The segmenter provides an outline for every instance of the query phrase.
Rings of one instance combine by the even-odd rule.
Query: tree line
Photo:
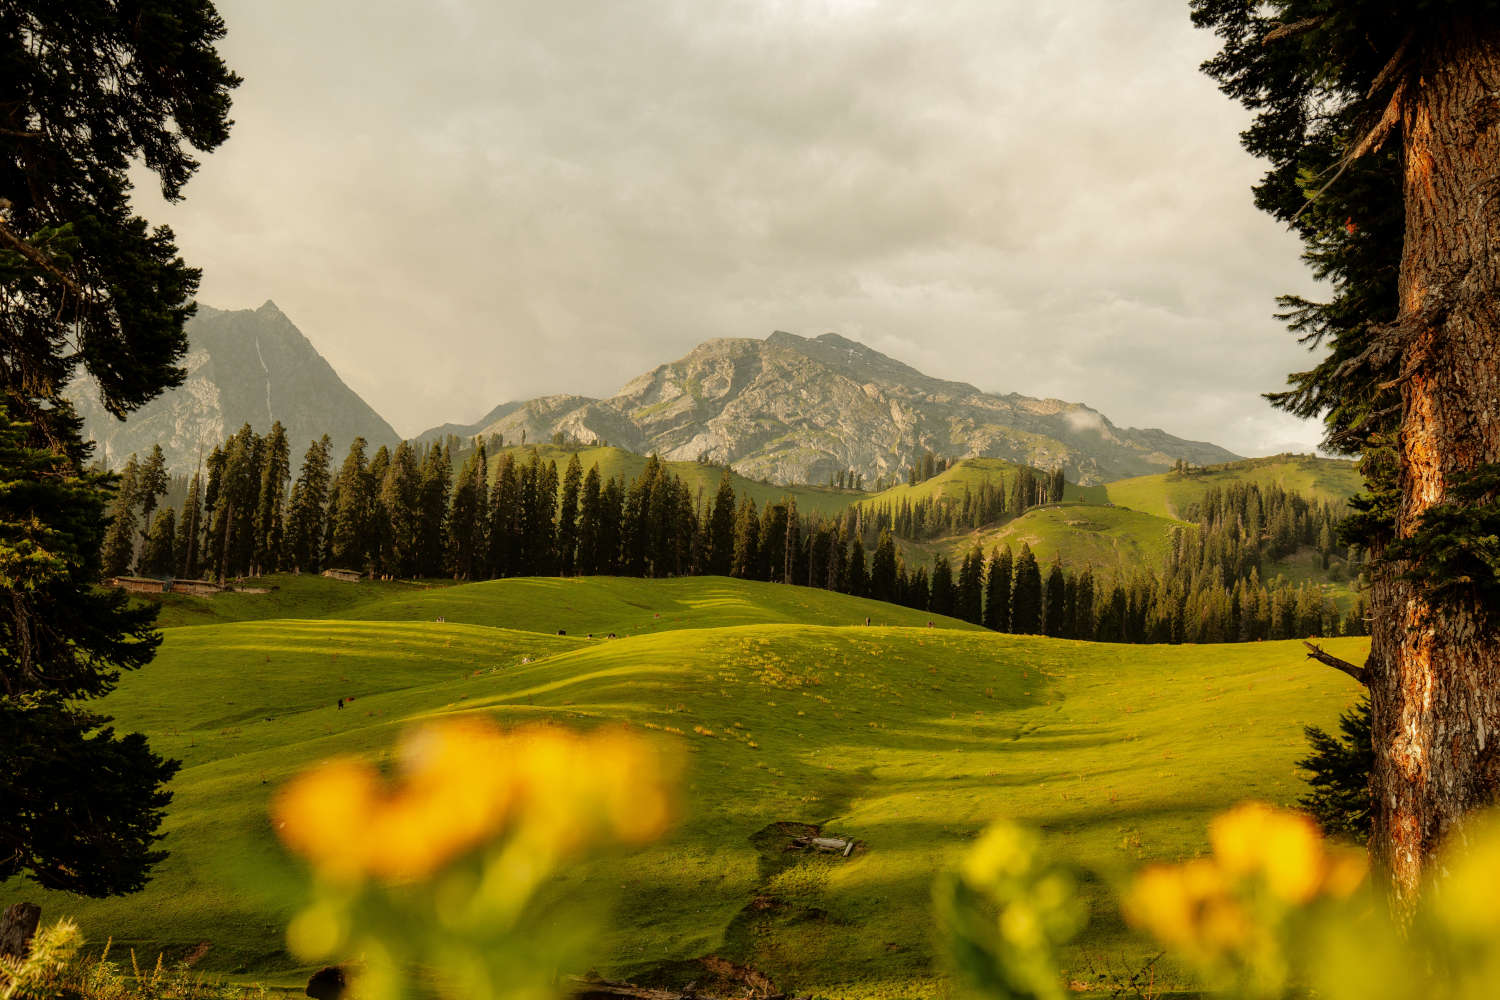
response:
[[[292,481],[285,431],[278,423],[264,436],[246,425],[212,452],[187,485],[182,513],[157,506],[168,480],[159,449],[125,465],[103,549],[106,572],[155,575],[228,579],[276,571],[315,572],[335,567],[391,578],[450,576],[461,581],[535,575],[724,576],[818,587],[963,619],[1000,631],[1115,642],[1223,642],[1359,631],[1362,615],[1343,617],[1313,586],[1263,585],[1247,539],[1264,522],[1288,523],[1294,539],[1323,535],[1332,509],[1273,488],[1264,498],[1257,487],[1209,492],[1197,531],[1179,531],[1166,571],[1116,579],[1054,563],[1044,574],[1029,546],[984,554],[977,546],[954,566],[941,554],[931,566],[909,566],[898,552],[889,511],[850,507],[837,516],[799,515],[794,496],[763,504],[737,496],[727,470],[712,498],[693,490],[654,455],[634,479],[583,470],[576,452],[561,473],[554,461],[512,450],[492,459],[483,440],[465,452],[460,442],[383,446],[368,458],[366,441],[357,438],[335,472],[327,436],[310,444]],[[1010,492],[1020,503],[1049,493],[1057,479],[1021,468]],[[993,503],[985,483],[977,496]]]
[[[965,483],[962,495],[925,497],[914,500],[905,497],[899,502],[868,503],[863,505],[865,522],[872,533],[888,529],[896,538],[919,540],[971,530],[1000,520],[1008,516],[1017,516],[1036,506],[1062,501],[1066,482],[1061,468],[1045,472],[1021,465],[1010,480],[1008,490],[1003,477],[999,483],[992,483],[986,476],[975,489]]]

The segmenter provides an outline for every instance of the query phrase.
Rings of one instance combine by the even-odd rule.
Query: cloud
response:
[[[309,4],[219,0],[230,29],[225,54],[247,81],[236,95],[234,136],[207,160],[182,206],[161,206],[141,191],[148,216],[172,224],[188,259],[205,269],[202,300],[229,309],[274,298],[363,396],[406,434],[445,420],[471,420],[501,400],[561,391],[600,395],[709,337],[841,331],[933,374],[999,390],[1088,402],[1120,425],[1152,426],[1248,452],[1255,441],[1296,437],[1258,398],[1307,360],[1271,315],[1278,292],[1311,290],[1291,238],[1251,206],[1249,188],[1262,169],[1237,148],[1245,115],[1196,71],[1214,40],[1191,29],[1184,9],[1149,0],[1076,0],[1072,4],[1020,5],[971,0],[924,6],[874,0],[580,3],[340,0]]]
[[[1105,430],[1105,424],[1103,418],[1096,412],[1084,409],[1069,410],[1065,415],[1065,419],[1071,429],[1077,432],[1089,430],[1102,435]]]

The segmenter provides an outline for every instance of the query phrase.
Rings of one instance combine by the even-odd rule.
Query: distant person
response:
[[[340,711],[345,708],[344,700],[342,697],[337,700],[337,707]]]
[[[868,615],[864,621],[864,624],[867,628],[871,623],[871,619]]]

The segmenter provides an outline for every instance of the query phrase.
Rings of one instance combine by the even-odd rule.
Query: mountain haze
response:
[[[437,427],[422,436],[501,434],[508,441],[545,441],[559,431],[582,442],[605,441],[631,450],[683,461],[706,455],[712,461],[732,464],[741,475],[782,483],[825,482],[836,470],[853,468],[871,484],[879,477],[904,476],[907,465],[924,449],[950,457],[996,457],[1046,468],[1062,465],[1069,480],[1086,484],[1165,470],[1180,457],[1198,465],[1233,461],[1237,456],[1213,444],[1179,439],[1159,429],[1118,428],[1099,412],[1079,403],[984,392],[972,385],[933,378],[864,345],[832,333],[810,339],[778,331],[765,339],[716,339],[701,344],[683,358],[636,377],[608,400],[558,394],[498,407],[478,423]]]
[[[309,441],[327,432],[332,439],[336,464],[355,436],[364,436],[372,448],[397,442],[400,436],[358,394],[351,390],[288,317],[270,300],[257,309],[226,311],[199,305],[197,314],[186,324],[190,350],[182,363],[188,374],[182,386],[165,393],[120,422],[100,406],[93,384],[85,378],[67,391],[85,420],[84,435],[97,443],[94,457],[118,468],[132,452],[143,455],[159,442],[173,472],[190,473],[204,455],[247,422],[263,434],[279,419],[287,431],[295,469]]]

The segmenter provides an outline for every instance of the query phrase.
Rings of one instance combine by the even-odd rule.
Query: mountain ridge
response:
[[[509,440],[545,441],[557,434],[582,442],[605,442],[675,460],[703,458],[733,465],[741,474],[784,484],[822,482],[840,469],[854,469],[869,482],[904,477],[906,467],[924,449],[952,457],[997,457],[1042,467],[1062,466],[1070,479],[1086,484],[1165,470],[1180,458],[1199,465],[1236,460],[1237,455],[1211,443],[1181,439],[1157,428],[1118,428],[1098,411],[1078,402],[985,392],[971,384],[932,377],[857,341],[830,332],[812,339],[777,330],[765,339],[721,338],[701,342],[684,356],[638,375],[607,399],[560,393],[501,405],[473,425],[444,425],[419,435],[418,440],[498,434]]]
[[[95,459],[118,468],[130,453],[143,454],[160,443],[173,472],[189,473],[200,459],[246,422],[264,434],[277,419],[286,428],[295,466],[309,442],[327,432],[332,440],[336,460],[356,436],[364,436],[372,448],[400,440],[395,430],[348,385],[274,301],[268,299],[257,309],[221,310],[199,303],[197,314],[187,322],[189,349],[181,364],[188,372],[183,384],[162,394],[121,421],[109,414],[98,401],[91,381],[85,378],[70,385],[66,393],[84,419],[84,434],[96,442]]]

